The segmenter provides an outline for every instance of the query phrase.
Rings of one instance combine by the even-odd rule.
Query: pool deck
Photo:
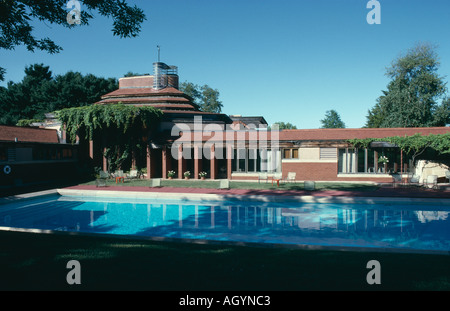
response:
[[[408,203],[430,203],[438,205],[450,205],[450,191],[446,190],[437,190],[421,188],[404,188],[382,187],[376,190],[362,191],[327,190],[306,191],[298,190],[269,190],[247,189],[222,189],[200,188],[158,187],[130,186],[117,186],[97,187],[94,185],[79,185],[69,187],[18,195],[2,198],[0,198],[0,204],[40,196],[57,194],[90,197],[113,197],[136,198],[154,198],[173,199],[196,200],[231,200],[277,202],[285,202],[289,201],[302,202],[341,203],[365,203],[370,204],[391,202]]]
[[[59,194],[66,195],[112,197],[143,198],[161,198],[203,200],[238,200],[249,201],[282,202],[290,201],[301,202],[344,203],[381,203],[390,202],[413,203],[432,203],[438,205],[450,205],[450,191],[410,188],[382,188],[372,191],[351,191],[329,190],[305,191],[295,190],[264,190],[230,189],[190,188],[160,187],[150,188],[151,187],[121,186],[98,187],[91,185],[80,185],[57,190]]]

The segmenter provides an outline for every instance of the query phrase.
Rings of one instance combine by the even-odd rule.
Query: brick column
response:
[[[107,160],[105,156],[104,155],[105,151],[106,153],[106,147],[103,148],[103,153],[102,157],[103,161],[103,171],[105,171],[106,173],[107,169]]]
[[[94,142],[93,140],[89,140],[89,156],[92,161],[94,158]]]
[[[183,146],[181,143],[178,147],[178,177],[179,179],[183,179],[184,177],[184,170],[185,168],[183,154]]]
[[[169,158],[170,154],[170,151],[167,150],[167,146],[163,146],[162,153],[162,178],[165,179],[167,178],[167,172],[172,169],[171,166],[171,158]]]
[[[378,173],[378,152],[376,151],[374,151],[374,167],[375,173]]]
[[[194,177],[195,179],[199,179],[199,173],[201,172],[202,168],[202,160],[201,155],[202,157],[201,147],[199,146],[194,146]]]
[[[131,168],[131,169],[135,170],[136,168],[136,152],[133,147],[132,151]],[[149,155],[149,146],[148,143],[146,148],[147,150],[147,158]]]
[[[105,156],[104,155],[106,151],[106,148],[107,138],[104,133],[102,136],[102,149],[101,147],[102,153],[102,161],[103,171],[107,172],[107,160]]]
[[[210,154],[210,171],[211,179],[216,179],[217,174],[217,161],[215,153],[215,144],[213,144],[211,145]]]
[[[150,147],[148,143],[147,144],[146,150],[147,148],[146,157],[147,175],[147,179],[151,179],[152,177],[152,172],[151,159],[151,155],[152,149],[150,149]],[[135,168],[135,164],[136,160],[135,157],[135,153],[133,151],[133,165]]]
[[[232,171],[232,161],[233,151],[232,146],[227,145],[227,158],[226,156],[227,162],[227,179],[231,180],[232,176],[231,177]]]

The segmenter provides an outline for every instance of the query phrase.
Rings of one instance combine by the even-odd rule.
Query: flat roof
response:
[[[11,126],[0,125],[0,141],[14,142],[17,137],[17,142],[26,142],[49,143],[59,143],[59,141],[56,129],[47,129],[27,127]]]

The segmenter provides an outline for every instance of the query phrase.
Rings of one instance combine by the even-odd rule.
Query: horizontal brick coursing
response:
[[[345,177],[338,177],[338,163],[282,163],[283,178],[287,176],[288,172],[296,172],[296,180],[328,181],[357,181],[380,182],[391,182],[393,181],[391,177],[383,178],[366,176],[368,177],[353,177],[349,176]]]
[[[287,176],[288,172],[296,172],[296,180],[318,180],[316,181],[325,180],[336,180],[337,176],[337,163],[282,163],[283,178]]]
[[[378,182],[392,182],[392,178],[388,177],[389,178],[371,177],[370,176],[364,177],[338,177],[338,170],[337,163],[282,163],[282,177],[286,178],[289,172],[296,172],[296,180],[301,181],[307,180],[314,181],[355,181]],[[237,181],[240,180],[252,180],[257,181],[259,177],[255,176],[244,176],[233,176],[232,179]],[[270,176],[268,182],[271,182]]]
[[[55,129],[45,129],[26,127],[10,126],[6,126],[0,125],[0,141],[7,141],[14,142],[16,137],[19,142],[26,142],[49,143],[59,143],[57,132]]]

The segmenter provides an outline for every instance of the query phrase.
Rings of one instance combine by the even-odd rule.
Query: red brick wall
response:
[[[153,76],[139,76],[135,77],[123,78],[119,79],[119,88],[131,88],[142,87],[146,87],[148,88],[153,87]]]
[[[328,181],[361,181],[384,182],[392,182],[392,178],[388,177],[388,178],[361,177],[338,177],[338,163],[283,163],[282,166],[283,177],[287,177],[288,172],[296,172],[296,180]]]
[[[337,176],[337,163],[283,163],[282,166],[283,177],[287,177],[288,172],[296,172],[296,180],[336,180]]]
[[[283,178],[287,178],[288,172],[296,172],[296,180],[302,181],[306,180],[315,181],[357,181],[380,182],[380,183],[391,182],[393,181],[391,177],[384,178],[376,177],[370,177],[370,174],[366,177],[338,177],[338,168],[337,163],[283,163],[282,166]],[[258,180],[258,176],[233,176],[232,180]]]

